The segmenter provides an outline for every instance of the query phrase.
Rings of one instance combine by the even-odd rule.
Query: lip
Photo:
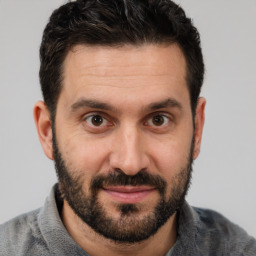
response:
[[[106,193],[116,201],[120,202],[118,203],[123,203],[132,204],[140,202],[150,195],[155,189],[151,187],[145,186],[111,186],[113,187],[109,187],[103,188],[103,191]]]

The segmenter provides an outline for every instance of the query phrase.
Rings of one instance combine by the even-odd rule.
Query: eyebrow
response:
[[[148,108],[150,110],[155,110],[163,108],[171,107],[172,108],[177,108],[181,110],[182,110],[182,104],[180,102],[173,98],[169,98],[165,100],[159,102],[151,103]]]
[[[89,99],[81,98],[73,104],[71,106],[72,113],[79,109],[87,107],[94,109],[104,110],[109,111],[113,111],[118,112],[118,110],[114,107],[107,103],[98,101],[98,100],[93,99]],[[174,108],[182,109],[182,104],[175,99],[173,98],[169,98],[162,101],[157,102],[149,104],[150,105],[145,108],[150,111],[160,109],[169,107]]]
[[[79,99],[78,101],[71,105],[71,110],[74,112],[79,109],[82,108],[87,107],[95,109],[98,109],[112,111],[115,109],[114,107],[106,103],[98,101],[94,99],[87,99],[81,98],[83,99]]]

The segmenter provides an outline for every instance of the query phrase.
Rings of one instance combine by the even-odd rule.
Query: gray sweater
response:
[[[30,256],[51,256],[55,255],[57,256],[72,255],[89,256],[86,252],[81,249],[69,235],[62,222],[59,214],[62,204],[57,192],[57,185],[55,185],[52,190],[43,207],[32,212],[19,216],[0,226],[0,256],[19,256],[23,255]],[[179,212],[178,231],[178,239],[173,247],[166,256],[215,256],[213,255],[224,256],[228,255],[237,256],[256,256],[256,240],[248,235],[245,231],[225,218],[214,211],[190,207],[186,201]]]

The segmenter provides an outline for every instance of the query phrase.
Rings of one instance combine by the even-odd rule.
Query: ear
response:
[[[205,117],[205,110],[206,100],[203,98],[199,98],[196,109],[195,117],[194,121],[195,125],[194,136],[194,146],[193,155],[193,159],[196,159],[198,156],[200,152],[201,142],[202,138],[202,134],[204,125]]]
[[[39,101],[35,104],[33,112],[35,124],[36,126],[39,139],[45,154],[49,159],[53,160],[53,156],[52,137],[52,126],[51,122],[50,113],[46,105],[43,101]]]

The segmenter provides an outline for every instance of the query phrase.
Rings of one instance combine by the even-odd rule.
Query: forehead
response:
[[[130,45],[126,45],[118,47],[104,46],[97,46],[75,45],[68,53],[64,62],[64,76],[67,71],[71,71],[70,66],[76,67],[76,72],[83,71],[81,72],[85,75],[109,76],[121,74],[128,75],[132,72],[135,75],[142,75],[149,70],[152,75],[163,75],[170,74],[170,71],[175,70],[178,76],[177,70],[181,72],[181,75],[185,75],[186,63],[184,56],[180,48],[177,44],[166,45],[162,44],[146,44],[138,46]]]
[[[158,45],[144,44],[146,45],[136,46],[127,45],[120,47],[114,47],[92,46],[78,45],[69,51],[64,62],[63,77],[63,86],[61,94],[65,96],[67,101],[73,101],[79,97],[88,96],[99,99],[107,96],[116,102],[124,100],[130,96],[128,95],[133,95],[133,99],[138,99],[143,95],[150,101],[155,101],[160,100],[169,92],[171,97],[183,94],[188,94],[188,90],[186,80],[186,62],[183,54],[179,47],[175,44],[169,45]]]

